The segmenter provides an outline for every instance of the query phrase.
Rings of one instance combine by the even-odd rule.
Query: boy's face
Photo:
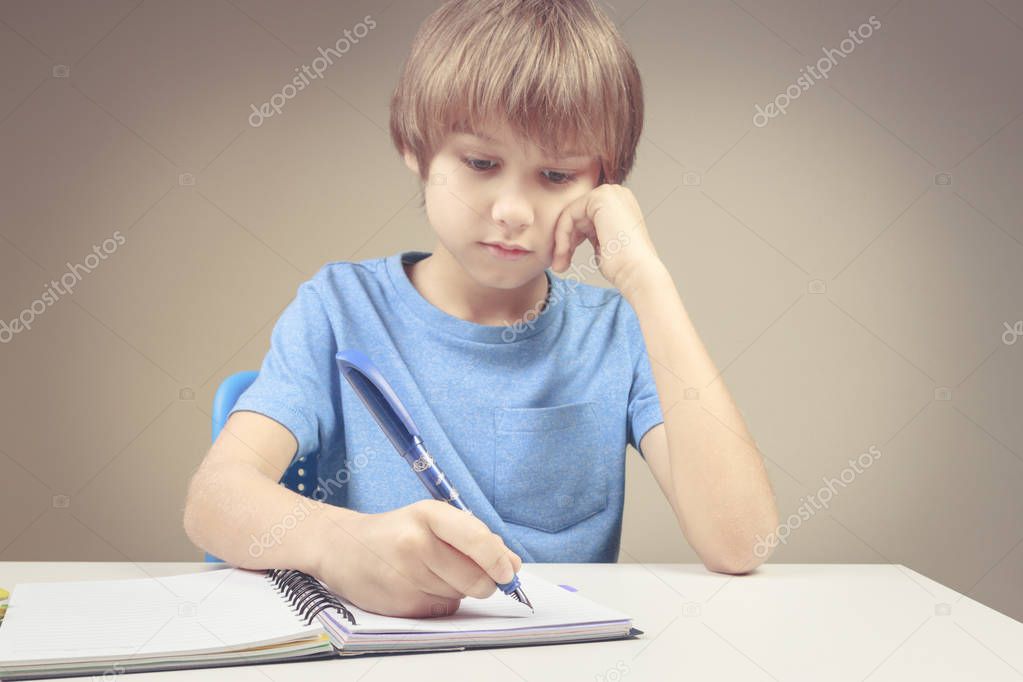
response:
[[[508,125],[487,127],[482,133],[490,140],[468,133],[452,132],[433,158],[424,192],[428,218],[442,245],[475,281],[486,287],[512,289],[528,284],[552,264],[554,224],[568,203],[596,188],[600,175],[599,158],[575,154],[557,158],[546,156],[531,141],[516,139]],[[500,243],[526,250],[525,254],[503,254],[486,243]],[[405,153],[405,161],[409,168],[418,173],[416,161],[412,153]]]

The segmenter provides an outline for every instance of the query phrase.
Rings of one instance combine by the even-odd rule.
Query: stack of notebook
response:
[[[367,613],[337,596],[312,577],[293,571],[252,571],[228,567],[218,570],[160,578],[105,581],[17,584],[0,631],[0,676],[3,680],[234,665],[380,653],[447,650],[619,639],[641,634],[626,615],[541,579],[524,568],[518,575],[535,608],[535,612],[498,591],[486,599],[465,598],[455,615],[414,620]]]

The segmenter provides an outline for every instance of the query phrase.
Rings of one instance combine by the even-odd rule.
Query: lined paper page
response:
[[[388,617],[363,611],[354,606],[349,606],[358,624],[350,628],[354,632],[378,631],[395,632],[468,632],[488,630],[508,630],[520,628],[538,628],[607,621],[622,622],[632,620],[628,615],[592,601],[578,593],[573,593],[532,574],[524,566],[518,574],[523,588],[535,608],[535,614],[526,607],[498,590],[486,599],[465,597],[455,615],[417,620]]]
[[[0,661],[10,664],[28,659],[56,661],[148,656],[172,653],[223,650],[313,637],[323,631],[317,623],[306,627],[261,572],[227,568],[205,572],[168,577],[124,580],[47,583],[25,583],[17,585],[0,632]]]

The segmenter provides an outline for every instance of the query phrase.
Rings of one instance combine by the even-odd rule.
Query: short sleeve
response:
[[[279,317],[271,334],[271,344],[262,364],[257,378],[239,398],[230,412],[250,411],[262,414],[278,422],[291,431],[298,443],[297,457],[313,454],[338,442],[341,430],[339,373],[335,368],[337,341],[315,277],[299,286],[296,296]]]
[[[638,319],[630,305],[623,299],[625,330],[627,338],[626,346],[632,356],[632,381],[628,399],[627,420],[627,442],[643,456],[639,445],[647,431],[663,421],[662,411],[645,344]]]

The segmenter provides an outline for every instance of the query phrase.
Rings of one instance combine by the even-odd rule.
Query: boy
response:
[[[762,461],[649,239],[639,205],[622,183],[632,166],[644,115],[640,78],[630,53],[612,23],[590,0],[449,0],[421,25],[391,102],[391,136],[406,164],[423,182],[425,209],[438,240],[432,253],[407,252],[369,261],[329,263],[304,285],[278,321],[258,378],[241,398],[191,483],[183,522],[193,542],[233,564],[249,568],[292,567],[311,573],[364,610],[413,617],[454,612],[463,596],[486,597],[526,561],[615,561],[619,552],[626,443],[640,449],[678,518],[683,533],[710,570],[741,574],[760,564],[753,540],[775,529],[777,512]],[[367,351],[406,404],[433,455],[476,516],[472,516],[428,497],[336,368],[335,352],[348,347]],[[600,271],[615,289],[587,286],[549,273],[568,269],[574,249],[586,238],[592,243]],[[289,463],[315,456],[321,483],[310,501],[276,484]],[[252,542],[273,526],[289,529],[266,544]]]

